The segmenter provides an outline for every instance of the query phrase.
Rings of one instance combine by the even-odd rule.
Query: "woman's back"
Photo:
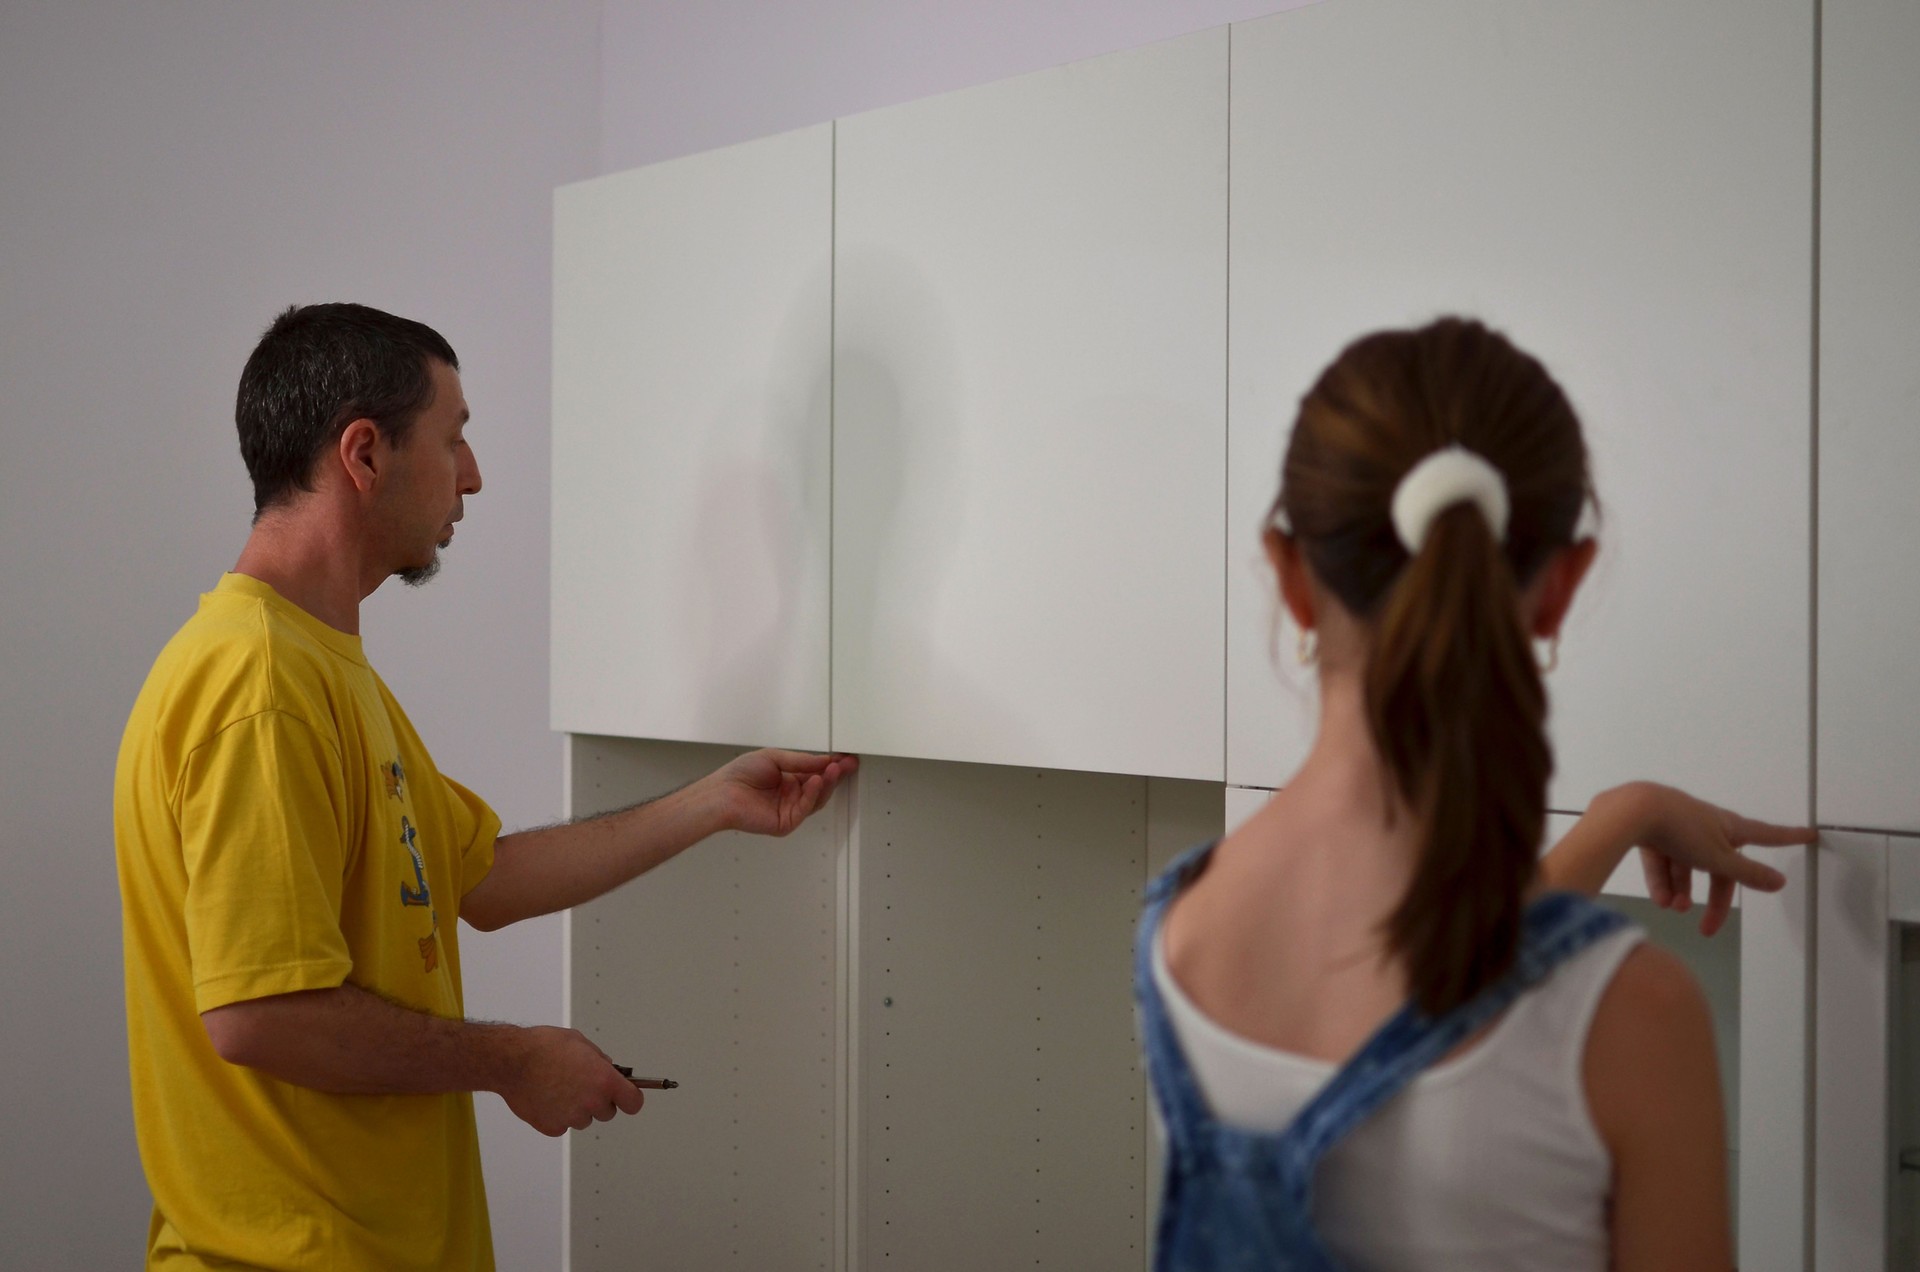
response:
[[[1316,1174],[1312,1220],[1331,1253],[1348,1267],[1386,1272],[1596,1272],[1609,1266],[1613,1160],[1590,1114],[1583,1073],[1588,1027],[1615,972],[1642,938],[1628,928],[1582,951],[1328,1151]],[[1175,1039],[1214,1118],[1238,1130],[1282,1132],[1406,996],[1404,975],[1377,955],[1350,951],[1378,945],[1377,928],[1353,930],[1349,914],[1390,908],[1393,893],[1363,899],[1347,887],[1347,908],[1312,903],[1363,872],[1345,871],[1339,884],[1327,877],[1336,846],[1304,844],[1296,854],[1268,839],[1287,830],[1284,795],[1262,817],[1216,851],[1208,868],[1179,900],[1156,942],[1154,976]],[[1257,975],[1254,950],[1270,956],[1269,975]]]

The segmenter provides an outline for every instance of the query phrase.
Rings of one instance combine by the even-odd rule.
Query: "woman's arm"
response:
[[[1576,825],[1543,858],[1541,869],[1546,886],[1595,895],[1628,852],[1639,847],[1651,899],[1661,907],[1683,912],[1692,906],[1692,873],[1696,868],[1711,875],[1712,887],[1700,930],[1711,936],[1729,915],[1735,884],[1771,892],[1785,886],[1781,873],[1741,854],[1741,847],[1809,844],[1818,837],[1814,828],[1781,826],[1755,821],[1695,798],[1680,790],[1650,782],[1634,782],[1599,793]]]
[[[1611,1219],[1612,1267],[1617,1272],[1726,1272],[1733,1267],[1727,1172],[1726,1127],[1710,1017],[1703,993],[1676,955],[1647,943],[1629,955],[1606,990],[1593,1021],[1584,1055],[1584,1078],[1589,1110],[1615,1166]]]

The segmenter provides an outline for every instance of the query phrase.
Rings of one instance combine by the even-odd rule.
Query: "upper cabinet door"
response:
[[[832,127],[825,125],[563,188],[556,194],[551,721],[557,730],[705,742],[823,748],[828,744],[832,177]]]
[[[1227,31],[1219,30],[844,120],[837,127],[833,741],[837,748],[908,756],[1218,780],[1223,771],[1226,235]]]
[[[1456,312],[1484,319],[1543,360],[1569,393],[1585,424],[1602,505],[1601,558],[1574,609],[1550,686],[1557,763],[1553,807],[1579,810],[1600,789],[1628,778],[1655,776],[1756,815],[1796,821],[1808,814],[1813,0],[1567,1],[1344,0],[1233,27],[1229,570],[1229,782],[1276,786],[1298,762],[1314,721],[1311,693],[1275,680],[1273,583],[1252,565],[1298,398],[1353,336]],[[1277,642],[1290,664],[1291,632]]]
[[[1818,816],[1823,824],[1920,831],[1920,505],[1914,479],[1920,472],[1920,149],[1920,6],[1860,0],[1824,0],[1822,45],[1819,660]]]

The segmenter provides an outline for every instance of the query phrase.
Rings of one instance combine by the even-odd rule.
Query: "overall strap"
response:
[[[1155,944],[1170,901],[1203,870],[1217,841],[1206,842],[1185,852],[1147,886],[1143,911],[1137,927],[1134,956],[1134,994],[1138,1009],[1147,1076],[1164,1119],[1169,1153],[1186,1154],[1194,1127],[1210,1121],[1209,1111],[1177,1038],[1153,973]]]
[[[1514,970],[1468,1002],[1438,1018],[1427,1017],[1410,1003],[1390,1018],[1307,1105],[1283,1134],[1292,1150],[1288,1155],[1302,1168],[1300,1183],[1310,1186],[1313,1166],[1329,1149],[1438,1060],[1478,1031],[1559,965],[1601,939],[1627,926],[1627,919],[1585,898],[1569,893],[1549,893],[1531,904],[1524,915],[1521,945]]]

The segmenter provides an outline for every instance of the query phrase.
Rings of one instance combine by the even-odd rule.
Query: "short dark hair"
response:
[[[255,516],[311,487],[312,473],[320,454],[354,419],[370,418],[395,445],[403,443],[413,422],[434,397],[430,358],[458,370],[458,359],[447,341],[427,325],[354,303],[329,303],[291,307],[276,317],[251,354],[240,378],[235,415],[242,455],[255,488]]]

